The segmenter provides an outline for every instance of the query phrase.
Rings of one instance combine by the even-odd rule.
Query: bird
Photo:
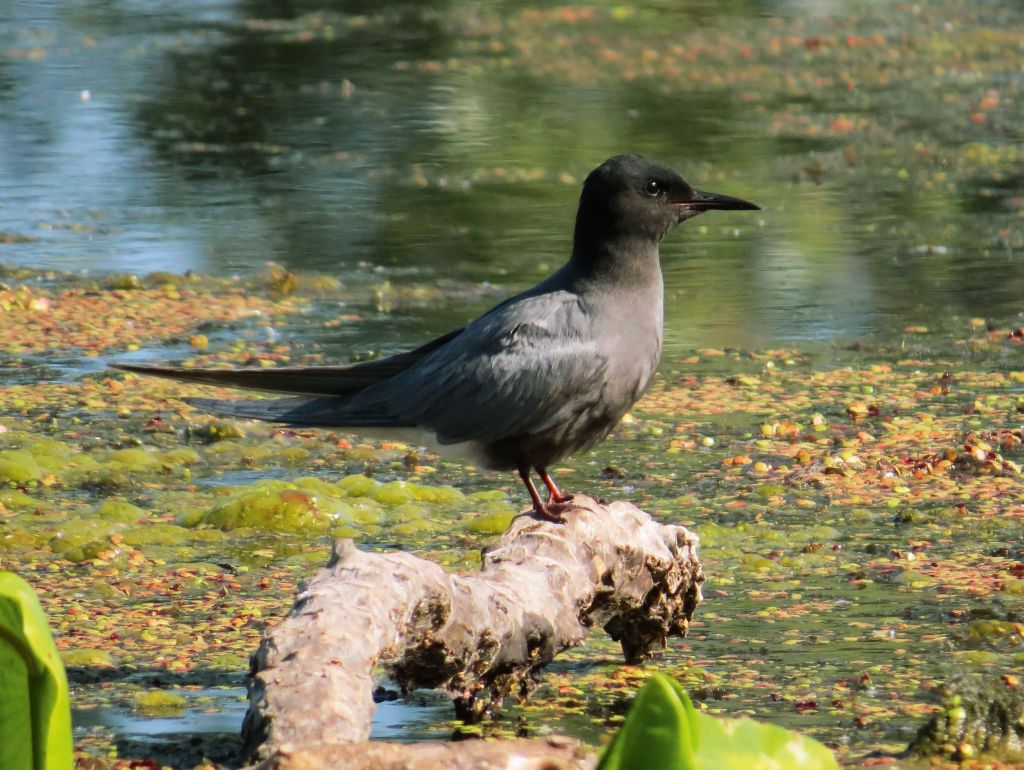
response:
[[[606,438],[653,381],[662,353],[664,292],[659,250],[660,241],[679,224],[708,210],[760,210],[758,205],[739,198],[696,190],[673,169],[635,154],[613,156],[589,173],[582,185],[569,260],[541,283],[499,303],[470,322],[416,348],[384,358],[346,365],[260,369],[200,369],[118,363],[114,369],[198,383],[290,393],[286,397],[253,400],[185,399],[190,404],[215,414],[303,426],[330,427],[373,433],[400,431],[442,451],[470,457],[487,469],[516,471],[526,488],[536,517],[561,522],[574,497],[561,491],[548,471],[555,460],[587,450]],[[549,493],[543,500],[530,473],[535,470]]]

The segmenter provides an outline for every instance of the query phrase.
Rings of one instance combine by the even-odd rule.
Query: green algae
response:
[[[144,288],[143,280],[138,275],[132,274],[121,274],[112,276],[108,278],[105,284],[106,288],[113,290],[125,291],[138,290]]]
[[[133,527],[123,532],[123,539],[126,544],[138,547],[143,547],[149,545],[187,545],[197,541],[204,542],[220,542],[224,537],[223,533],[212,530],[196,530],[162,522],[154,522],[143,526]]]
[[[109,668],[115,666],[115,661],[109,652],[105,650],[92,648],[70,648],[61,651],[61,657],[65,667]]]
[[[349,475],[337,482],[337,487],[343,491],[347,495],[353,497],[363,497],[374,493],[380,484],[374,479],[364,475]]]
[[[11,510],[30,508],[34,508],[44,504],[42,501],[34,497],[19,489],[0,489],[0,506],[6,509]]]
[[[263,530],[291,533],[306,533],[312,536],[326,533],[331,523],[330,517],[322,510],[317,497],[292,485],[270,482],[240,491],[229,500],[210,509],[202,518],[202,522],[227,530],[242,528],[255,528]]]
[[[413,499],[413,495],[406,482],[400,481],[395,481],[381,485],[374,490],[372,495],[375,500],[389,506],[400,506],[407,503]]]
[[[189,447],[183,447],[160,453],[160,459],[162,463],[172,466],[190,466],[198,464],[201,460],[200,454],[195,450]]]
[[[1014,498],[1012,469],[973,458],[951,443],[963,417],[959,402],[933,404],[923,397],[926,371],[812,370],[805,364],[747,385],[743,402],[716,369],[719,357],[683,388],[668,376],[617,441],[630,444],[599,479],[585,463],[555,470],[563,486],[635,501],[663,521],[688,522],[699,533],[709,583],[690,642],[709,677],[729,682],[730,700],[707,696],[717,710],[771,687],[780,692],[758,715],[787,723],[798,689],[830,688],[861,660],[870,660],[880,695],[860,695],[865,703],[914,702],[914,661],[926,658],[931,621],[903,619],[921,601],[962,604],[965,589],[1019,603],[1012,574],[985,573],[996,564],[986,556],[964,565],[949,544],[967,527],[978,542],[1008,543],[1015,521],[991,510]],[[474,476],[464,467],[411,456],[403,445],[350,445],[323,431],[314,438],[253,423],[242,437],[207,443],[194,432],[193,414],[168,414],[151,430],[144,394],[124,395],[136,416],[95,417],[87,436],[65,425],[28,427],[0,434],[3,451],[25,453],[45,474],[33,487],[2,490],[7,531],[0,547],[46,578],[80,582],[71,602],[54,610],[68,642],[108,651],[119,666],[147,664],[188,672],[217,659],[240,672],[265,622],[288,605],[298,580],[325,563],[331,537],[352,537],[363,547],[407,547],[452,569],[479,570],[480,548],[503,531],[518,511],[521,493],[507,476]],[[1002,667],[1016,654],[1014,620],[997,616],[986,626],[967,623],[943,638],[954,640],[956,665]],[[996,421],[1016,408],[1014,399],[985,399],[981,373],[971,388],[986,411],[971,414],[974,444],[1009,461],[1021,457],[1015,434],[990,433]],[[887,416],[884,424],[865,424],[848,415],[845,393],[869,382],[913,417]],[[529,712],[541,723],[562,720],[558,698]],[[877,664],[871,645],[912,651]],[[911,457],[912,472],[882,475],[895,458]],[[723,414],[692,425],[693,402]],[[774,664],[761,668],[747,660],[760,649],[772,649]],[[87,401],[103,384],[86,380],[73,397]],[[587,655],[615,660],[597,639],[587,641]],[[831,661],[812,673],[805,668],[808,654]],[[635,442],[645,442],[642,461],[630,461]],[[591,708],[608,708],[599,686]],[[954,472],[938,466],[952,450]],[[964,508],[963,488],[976,490]],[[1003,490],[987,497],[977,490]]]
[[[398,504],[387,512],[385,521],[397,523],[405,523],[425,519],[430,516],[430,510],[424,505],[412,502],[406,502]],[[382,500],[378,495],[375,499],[382,502],[387,502]]]
[[[1024,579],[1016,578],[1009,578],[1002,584],[1001,591],[1010,595],[1024,597]]]
[[[124,500],[110,498],[99,503],[94,512],[98,518],[121,522],[135,522],[148,518],[149,514],[143,509]]]
[[[954,666],[1020,670],[1018,573],[1021,482],[1006,461],[1021,463],[1021,449],[994,441],[972,457],[963,447],[968,430],[1020,429],[1019,323],[1020,153],[1017,145],[1019,17],[1002,4],[860,6],[791,18],[680,9],[681,29],[654,8],[452,8],[445,18],[457,56],[387,63],[471,91],[478,78],[489,84],[473,125],[513,125],[494,110],[508,78],[554,97],[621,85],[596,111],[649,128],[693,115],[699,163],[689,158],[688,179],[711,189],[768,188],[767,212],[757,227],[701,218],[692,234],[665,244],[668,330],[663,382],[610,441],[555,473],[564,487],[635,502],[666,522],[685,522],[699,533],[709,583],[689,639],[662,652],[651,666],[693,671],[705,709],[756,714],[842,745],[847,764],[887,763],[928,710],[932,681]],[[0,450],[20,452],[0,494],[4,557],[47,587],[47,611],[62,624],[61,644],[107,645],[132,665],[200,681],[214,662],[240,676],[265,621],[289,606],[296,583],[326,560],[326,535],[355,537],[362,547],[406,547],[454,568],[479,568],[479,551],[524,502],[513,478],[425,459],[327,431],[296,437],[246,423],[216,427],[174,399],[199,392],[157,382],[95,378],[60,385],[32,372],[10,369],[33,387],[0,389]],[[253,333],[342,324],[336,301],[283,327],[284,300],[306,291],[337,292],[337,281],[275,270],[241,307],[268,315],[223,329],[229,338],[250,336],[219,350],[218,328],[195,328],[217,298],[202,296],[168,325],[171,295],[235,289],[202,276],[155,275],[123,287],[128,300],[94,286],[51,286],[37,273],[0,270],[4,280],[30,284],[1,289],[6,350],[43,356],[54,343],[76,355],[167,342],[159,358],[178,358],[186,345],[196,365],[316,363],[322,328],[289,347]],[[374,168],[404,208],[386,213],[395,242],[435,220],[467,233],[487,257],[478,229],[500,230],[483,188],[566,196],[606,141],[583,141],[576,154],[537,152],[527,132],[458,168]],[[524,718],[524,729],[565,730],[598,743],[639,675],[618,668],[615,648],[591,636],[584,648],[547,673]],[[291,480],[298,492],[318,498],[312,530],[280,532],[272,521],[236,520],[223,529],[205,518],[263,474]],[[861,287],[884,308],[880,327],[901,327],[908,312],[927,322],[843,349],[872,322],[825,297],[838,285]],[[62,553],[61,522],[81,518],[114,522],[168,537],[123,541],[124,530],[85,527],[82,542]],[[372,277],[380,311],[439,296],[436,286],[404,287]],[[483,293],[422,315],[440,332],[471,315]],[[287,29],[291,48],[331,27],[298,18],[265,35],[268,46]],[[42,320],[61,333],[47,336],[29,322],[55,301],[84,310],[88,324],[58,313]],[[799,350],[753,350],[772,329],[801,340]],[[801,307],[780,306],[778,278],[796,276]],[[134,437],[145,442],[137,467],[110,458]],[[971,286],[971,298],[948,313],[933,300]],[[359,177],[365,166],[327,160],[327,174]],[[105,331],[94,320],[118,313],[139,323]],[[192,150],[213,173],[222,144]],[[678,130],[659,138],[647,132],[662,152],[678,152]],[[544,125],[545,148],[560,129],[528,114],[523,125]],[[486,211],[486,219],[457,222],[463,204]],[[505,269],[503,256],[478,271],[488,281]],[[104,513],[104,497],[114,493],[143,513],[116,504]],[[110,751],[83,738],[92,763]],[[988,627],[970,625],[981,611],[995,613]],[[808,340],[823,334],[840,338],[835,348]],[[508,256],[508,241],[496,237],[494,253]],[[78,687],[83,703],[100,688]],[[429,206],[439,192],[444,216]],[[294,478],[315,473],[320,485]]]
[[[498,535],[506,530],[517,513],[506,508],[505,510],[495,510],[470,518],[462,527],[467,531],[479,535]]]
[[[0,482],[7,482],[15,484],[23,484],[41,481],[45,475],[45,471],[32,454],[26,451],[14,450],[2,450],[0,454]]]
[[[50,544],[54,550],[59,552],[108,539],[112,535],[125,529],[126,525],[124,521],[108,520],[89,517],[87,518],[68,518],[52,533]]]
[[[132,447],[109,452],[104,459],[104,465],[107,470],[114,473],[149,472],[161,466],[161,459],[159,453],[147,448],[139,447]]]
[[[155,689],[135,693],[132,700],[132,710],[136,713],[147,717],[173,716],[182,713],[189,705],[189,700],[182,695],[162,690]]]
[[[436,532],[437,528],[436,524],[423,519],[413,519],[401,521],[390,528],[390,532],[396,535],[404,537],[414,537],[421,536]]]
[[[411,489],[411,493],[414,500],[445,505],[462,504],[467,498],[464,492],[454,487],[445,485],[434,485],[414,484]],[[502,498],[504,493],[499,493]]]
[[[449,487],[431,487],[398,480],[382,484],[374,479],[359,475],[351,475],[334,484],[315,477],[301,477],[292,482],[269,480],[236,489],[228,500],[219,503],[206,511],[195,510],[179,516],[179,522],[186,526],[209,525],[224,530],[244,529],[296,534],[321,535],[331,532],[348,536],[373,534],[382,526],[392,526],[400,535],[433,530],[437,525],[426,522],[433,510],[444,509],[450,504],[464,501],[464,495]]]

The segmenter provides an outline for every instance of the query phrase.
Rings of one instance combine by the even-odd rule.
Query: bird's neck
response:
[[[582,288],[592,285],[603,287],[615,286],[619,289],[648,289],[661,293],[662,283],[658,241],[648,238],[633,236],[608,236],[598,239],[581,238],[578,233],[570,261],[571,273],[579,279]]]

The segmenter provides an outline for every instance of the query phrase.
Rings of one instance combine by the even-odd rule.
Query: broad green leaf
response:
[[[623,724],[602,756],[597,770],[838,770],[838,765],[830,750],[816,741],[780,727],[747,719],[719,719],[697,711],[679,683],[663,674],[654,674],[641,689]]]
[[[0,768],[7,770],[71,770],[73,763],[73,747],[68,689],[65,672],[42,609],[33,590],[24,580],[10,572],[0,572]]]
[[[673,678],[660,673],[654,673],[651,678],[663,679],[673,690],[685,712],[686,718],[686,724],[681,726],[681,728],[689,727],[689,742],[695,751],[699,748],[701,727],[700,722],[701,714],[697,711],[688,695],[679,682]]]
[[[673,679],[656,673],[641,688],[623,724],[602,756],[597,770],[690,770],[695,770],[694,751],[697,735],[697,725],[693,718],[696,714],[689,699]]]
[[[695,770],[838,770],[838,765],[831,751],[819,742],[778,726],[749,719],[725,719],[699,713],[701,740]]]
[[[28,670],[20,653],[8,642],[5,634],[0,630],[0,768],[11,770],[33,770],[31,737],[32,731],[28,677]]]

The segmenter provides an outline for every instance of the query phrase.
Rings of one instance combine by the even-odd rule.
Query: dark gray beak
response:
[[[745,200],[735,197],[702,191],[694,190],[692,197],[686,201],[679,201],[681,205],[696,211],[719,210],[761,210],[760,206]]]

